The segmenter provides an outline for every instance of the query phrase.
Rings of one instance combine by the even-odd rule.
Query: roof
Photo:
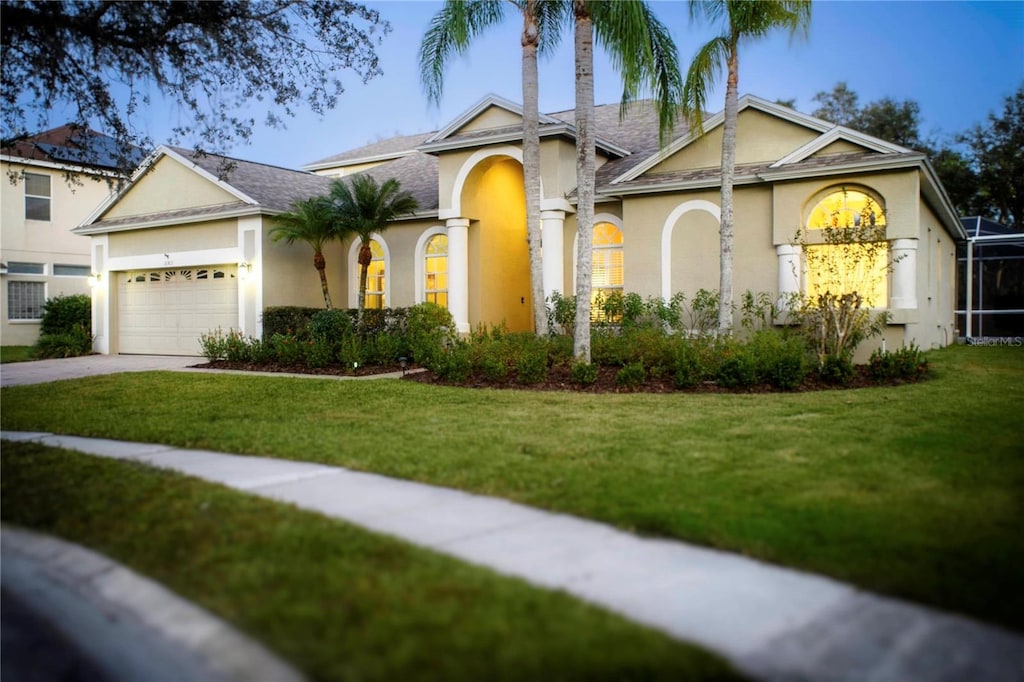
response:
[[[107,135],[71,124],[61,126],[18,140],[0,150],[0,154],[8,156],[67,165],[71,165],[108,170],[119,170],[122,153],[115,140]],[[141,163],[145,157],[145,153],[138,147],[130,146],[123,155],[125,160],[133,167]]]
[[[368,161],[391,157],[396,157],[410,153],[434,134],[430,132],[410,135],[401,135],[381,140],[316,161],[303,167],[307,170],[312,170],[340,165],[345,162],[350,163],[362,160]]]

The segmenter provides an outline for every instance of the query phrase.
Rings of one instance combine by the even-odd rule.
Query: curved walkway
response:
[[[559,589],[684,640],[695,642],[721,654],[754,678],[777,680],[879,681],[1024,680],[1024,637],[965,618],[868,593],[838,581],[679,542],[642,538],[601,524],[468,493],[316,464],[180,449],[168,446],[36,433],[3,432],[3,439],[30,440],[100,456],[137,461],[176,471],[345,520],[549,588]]]

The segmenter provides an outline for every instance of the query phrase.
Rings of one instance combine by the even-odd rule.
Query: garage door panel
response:
[[[201,334],[220,328],[226,331],[238,327],[237,288],[238,284],[236,266],[225,265],[208,268],[120,273],[119,324],[120,353],[139,353],[197,355],[202,352],[198,340]]]

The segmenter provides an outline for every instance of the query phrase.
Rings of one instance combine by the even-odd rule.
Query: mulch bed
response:
[[[489,380],[481,376],[474,376],[464,383],[459,383],[442,380],[432,372],[418,368],[409,368],[403,380],[429,384],[475,388],[509,389],[539,391],[556,391],[586,393],[694,393],[736,394],[777,393],[787,392],[766,384],[745,388],[727,389],[710,380],[692,388],[677,389],[671,376],[649,377],[643,385],[635,387],[619,387],[616,382],[617,367],[599,367],[597,382],[588,386],[579,386],[571,381],[569,367],[557,366],[550,368],[546,379],[538,384],[521,384],[513,371],[502,380]],[[334,365],[321,368],[311,368],[304,365],[288,365],[277,363],[262,364],[221,361],[194,365],[201,369],[235,370],[259,372],[341,376],[368,376],[402,371],[400,366],[363,366],[355,369]],[[857,366],[853,377],[847,385],[838,386],[824,382],[814,376],[808,376],[801,387],[792,392],[851,389],[900,385],[911,382],[904,380],[879,381],[868,376],[866,366]]]

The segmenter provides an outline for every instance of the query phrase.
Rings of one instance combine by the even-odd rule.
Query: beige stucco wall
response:
[[[517,125],[521,124],[522,119],[519,115],[497,106],[490,106],[478,115],[462,126],[458,128],[455,134],[464,133],[495,128]]]
[[[274,241],[270,234],[274,224],[272,217],[264,220],[262,239],[262,267],[263,307],[291,306],[324,307],[324,301],[318,272],[313,263],[314,252],[308,244],[301,242],[289,244],[284,241]],[[343,249],[336,241],[326,245],[323,252],[325,260],[329,291],[335,307],[346,307],[347,295]]]
[[[238,202],[238,198],[174,159],[165,156],[123,196],[102,216],[108,219],[128,216],[149,214],[163,211]]]
[[[187,256],[178,258],[177,254],[211,249],[232,248],[238,246],[237,219],[200,222],[187,225],[142,229],[110,233],[109,238],[109,257],[126,257],[168,253],[174,266],[181,264],[194,265]]]
[[[864,148],[846,140],[836,140],[810,156],[815,157],[820,157],[838,154],[863,152],[868,151]]]
[[[817,132],[752,109],[747,109],[739,113],[737,123],[736,164],[744,164],[778,160],[817,137]],[[721,163],[723,126],[718,126],[702,137],[695,140],[651,169],[650,173],[718,167]]]
[[[33,345],[38,338],[39,321],[9,321],[8,316],[8,281],[44,282],[46,298],[89,293],[87,277],[53,276],[54,265],[90,266],[89,238],[74,234],[70,231],[83,221],[109,196],[110,190],[105,179],[85,175],[75,176],[69,183],[62,170],[35,165],[3,162],[0,180],[0,259],[3,263],[18,262],[43,264],[45,275],[7,274],[0,277],[0,342],[4,345]],[[51,217],[49,221],[27,220],[25,216],[25,184],[19,179],[12,183],[10,174],[24,171],[50,177]]]
[[[919,314],[915,322],[907,323],[905,343],[915,343],[924,350],[947,345],[956,338],[955,325],[955,313],[956,289],[955,274],[956,260],[955,241],[942,226],[936,214],[925,202],[920,201],[921,228],[917,256],[917,298]]]

